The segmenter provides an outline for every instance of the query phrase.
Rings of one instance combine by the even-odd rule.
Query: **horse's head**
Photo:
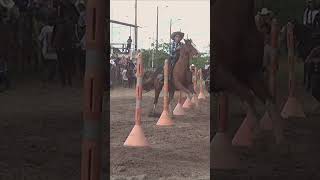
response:
[[[194,44],[193,44],[191,39],[184,39],[185,43],[185,44],[181,50],[182,50],[181,53],[182,54],[184,53],[189,55],[189,57],[198,56],[199,54],[198,50],[194,47]]]

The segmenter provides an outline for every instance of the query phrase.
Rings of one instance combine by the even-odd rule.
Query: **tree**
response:
[[[155,68],[160,67],[162,67],[164,64],[165,59],[169,58],[169,50],[170,44],[168,43],[162,43],[158,45],[158,53],[154,48],[154,66]],[[191,61],[190,63],[195,65],[196,67],[203,68],[207,64],[209,64],[209,60],[210,58],[208,54],[204,53],[200,53],[200,56],[196,58],[191,59]],[[151,65],[153,49],[142,49],[142,54],[144,62],[144,66],[147,68],[151,68],[152,67]],[[151,44],[152,48],[154,44]]]
[[[151,64],[152,58],[152,53],[154,53],[154,66],[155,68],[160,67],[162,67],[164,63],[165,59],[167,59],[169,56],[169,43],[160,43],[162,44],[158,44],[158,51],[157,51],[154,49],[142,49],[142,54],[144,62],[144,66],[148,68],[151,68],[152,66],[152,62]],[[154,44],[151,44],[152,47],[154,47]]]
[[[200,53],[200,56],[196,58],[194,58],[191,60],[191,64],[194,64],[197,68],[201,68],[204,69],[205,65],[208,64],[209,64],[210,58],[207,54],[203,53]]]

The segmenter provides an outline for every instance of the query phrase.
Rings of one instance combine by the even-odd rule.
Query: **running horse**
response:
[[[283,121],[275,101],[272,97],[263,75],[262,66],[264,50],[264,44],[263,35],[257,29],[255,21],[255,11],[254,13],[255,4],[255,0],[216,0],[213,6],[213,39],[215,54],[215,65],[213,71],[213,83],[214,87],[210,87],[210,91],[217,93],[223,91],[234,93],[240,97],[242,101],[246,102],[247,107],[255,114],[255,117],[259,117],[255,107],[255,97],[258,97],[263,103],[272,120],[275,140],[277,145],[284,145],[285,139],[283,133]],[[254,127],[256,138],[260,133],[259,125],[256,118],[255,119]],[[225,9],[229,9],[234,14],[229,14],[225,12]]]
[[[194,46],[191,39],[184,39],[185,43],[182,47],[180,51],[180,56],[173,69],[170,66],[170,71],[169,73],[171,77],[169,79],[169,101],[170,113],[172,116],[173,110],[171,103],[173,98],[174,98],[174,94],[176,90],[182,91],[188,95],[190,99],[195,92],[194,91],[192,80],[192,74],[189,69],[190,65],[190,58],[194,56],[199,54],[199,53]],[[163,68],[159,66],[154,73],[148,73],[148,77],[144,77],[145,80],[143,84],[143,89],[148,92],[153,89],[155,90],[154,105],[151,114],[155,116],[155,111],[159,96],[161,92],[164,83],[163,72]]]

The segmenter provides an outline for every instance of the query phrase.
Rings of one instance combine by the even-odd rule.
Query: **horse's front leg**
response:
[[[172,88],[169,92],[169,113],[172,118],[173,116],[173,110],[174,110],[172,105],[172,101],[174,97],[174,91]]]
[[[155,115],[156,106],[158,102],[159,94],[160,96],[161,89],[157,88],[155,90],[155,95],[153,107],[152,114]]]

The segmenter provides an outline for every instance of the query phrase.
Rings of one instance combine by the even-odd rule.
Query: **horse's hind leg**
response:
[[[162,85],[161,87],[155,88],[155,94],[154,103],[153,107],[152,114],[155,115],[156,106],[158,102],[158,99],[161,91]]]
[[[171,88],[169,91],[169,112],[171,117],[173,117],[173,110],[172,101],[174,98],[175,89]]]

